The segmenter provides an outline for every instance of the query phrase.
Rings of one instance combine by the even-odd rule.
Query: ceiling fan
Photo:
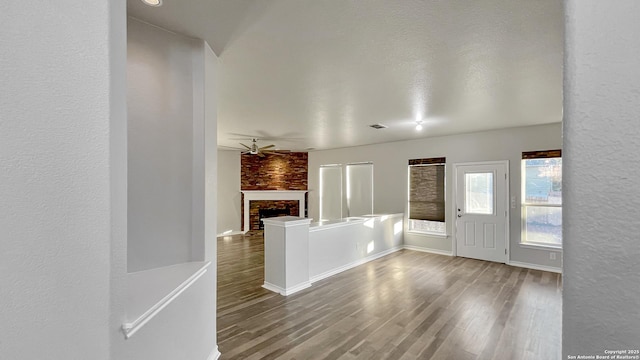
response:
[[[260,148],[257,144],[258,139],[254,138],[252,140],[251,146],[246,145],[242,143],[239,144],[246,148],[246,151],[242,152],[243,156],[245,154],[257,155],[260,157],[264,157],[269,154],[274,155],[282,156],[290,151],[286,150],[269,150],[275,147],[273,144],[261,147]]]

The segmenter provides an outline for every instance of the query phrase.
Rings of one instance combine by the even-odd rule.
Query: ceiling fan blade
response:
[[[261,137],[253,134],[234,133],[227,133],[228,136],[231,136],[242,139],[246,139],[250,140],[254,138],[259,138]]]
[[[251,147],[248,146],[244,144],[240,143],[240,145],[244,146],[245,148],[251,150]]]
[[[233,147],[221,145],[218,145],[218,149],[229,150],[243,151],[245,150],[237,147]]]
[[[261,147],[258,149],[263,150],[269,149],[274,147],[276,146],[272,144],[267,146]]]
[[[273,151],[267,151],[269,150],[261,152],[262,155],[262,153],[264,154],[280,156],[285,156],[285,154],[279,152]]]
[[[281,133],[279,135],[275,133],[271,133],[263,130],[259,130],[254,132],[259,136],[253,136],[256,138],[261,140],[270,141],[276,141],[289,140],[293,141],[298,140],[304,140],[304,137],[299,137],[303,134],[297,132],[293,132]]]
[[[266,155],[261,152],[259,152],[256,154],[260,157],[265,157]]]

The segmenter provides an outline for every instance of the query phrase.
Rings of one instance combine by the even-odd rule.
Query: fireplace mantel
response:
[[[309,190],[244,190],[240,191],[244,194],[244,234],[250,230],[250,218],[249,214],[250,208],[250,201],[263,200],[295,200],[299,202],[299,217],[304,217],[305,205],[305,195]]]

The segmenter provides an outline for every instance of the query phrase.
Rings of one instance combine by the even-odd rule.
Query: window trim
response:
[[[422,236],[429,236],[434,237],[447,238],[451,235],[447,233],[447,216],[446,212],[447,196],[447,176],[446,171],[447,169],[445,157],[437,157],[433,158],[409,159],[407,169],[407,197],[406,201],[407,211],[407,233]],[[418,221],[431,221],[429,220],[411,219],[410,215],[411,175],[411,166],[433,166],[435,165],[440,165],[444,166],[444,181],[443,185],[444,203],[444,221],[442,221],[444,228],[443,232],[415,229],[410,226],[411,220]],[[432,221],[436,223],[440,221]]]
[[[563,212],[563,204],[539,204],[526,202],[526,160],[553,158],[562,158],[561,150],[545,150],[543,151],[531,151],[522,153],[521,166],[521,197],[520,201],[521,221],[521,234],[519,244],[520,247],[541,250],[547,250],[562,251],[563,249],[564,238],[561,233],[561,243],[559,244],[546,243],[533,241],[527,241],[526,220],[526,207],[536,207],[559,208]]]
[[[450,234],[446,233],[446,231],[443,233],[439,233],[430,231],[410,230],[405,231],[409,234],[420,236],[431,237],[445,238],[449,238]]]
[[[562,252],[563,250],[562,246],[558,245],[548,244],[538,243],[532,242],[528,242],[526,243],[521,243],[518,245],[522,248],[528,249],[545,250],[551,250],[558,251]]]

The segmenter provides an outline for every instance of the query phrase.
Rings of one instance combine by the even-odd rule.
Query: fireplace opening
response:
[[[283,209],[281,208],[273,208],[259,209],[259,229],[264,229],[264,225],[262,221],[262,219],[267,218],[283,216],[289,216],[290,214],[290,209],[291,208],[287,207]]]

